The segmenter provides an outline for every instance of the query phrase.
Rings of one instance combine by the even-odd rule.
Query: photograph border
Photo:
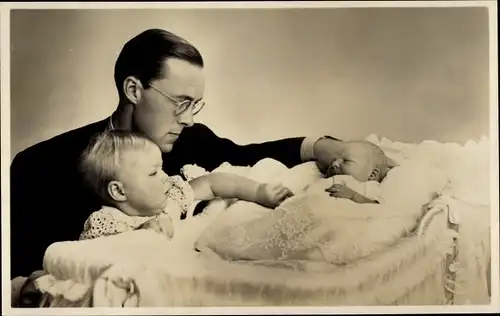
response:
[[[133,314],[137,315],[170,314],[300,314],[346,313],[385,313],[389,314],[410,313],[457,313],[470,312],[479,313],[499,311],[499,201],[498,175],[499,171],[498,140],[498,77],[497,6],[496,1],[332,1],[314,1],[308,2],[293,1],[289,2],[221,2],[179,3],[152,2],[136,3],[132,2],[120,3],[75,2],[71,3],[43,2],[33,3],[0,3],[1,13],[0,19],[1,61],[1,170],[2,248],[2,313],[8,315],[118,315]],[[491,173],[490,181],[491,211],[491,296],[492,300],[490,306],[399,306],[381,307],[377,306],[319,307],[211,307],[190,308],[186,307],[164,308],[43,308],[31,309],[11,308],[10,297],[10,212],[10,200],[9,196],[11,152],[10,145],[10,11],[25,9],[68,9],[77,10],[100,9],[198,9],[202,8],[213,9],[283,8],[337,8],[396,7],[474,7],[472,6],[487,7],[489,11],[489,28],[490,72],[489,76],[490,92],[490,132],[489,139],[491,151],[490,167]]]

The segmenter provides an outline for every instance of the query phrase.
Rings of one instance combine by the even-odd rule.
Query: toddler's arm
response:
[[[260,204],[264,206],[273,208],[278,205],[284,200],[294,194],[289,189],[279,184],[272,184],[260,183],[245,177],[234,174],[217,172],[199,177],[189,182],[194,192],[195,200],[209,200],[216,197],[225,198],[235,198]]]

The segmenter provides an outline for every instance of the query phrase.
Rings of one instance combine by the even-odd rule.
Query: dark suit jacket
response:
[[[11,170],[11,278],[22,275],[26,276],[35,270],[42,269],[42,262],[45,250],[51,244],[58,241],[77,240],[87,218],[91,213],[100,209],[102,202],[84,183],[78,168],[79,157],[94,135],[106,130],[108,119],[101,121],[67,132],[37,144],[17,154],[12,163]],[[170,175],[177,175],[185,164],[195,164],[211,171],[225,161],[234,165],[247,166],[267,157],[276,159],[290,167],[301,163],[300,149],[303,138],[292,138],[258,144],[238,145],[230,140],[218,137],[207,127],[200,123],[185,129],[174,145],[171,152],[163,155],[165,172]]]

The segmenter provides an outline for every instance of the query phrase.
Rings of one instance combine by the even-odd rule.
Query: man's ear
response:
[[[129,76],[124,80],[123,85],[123,91],[125,96],[132,104],[137,105],[139,102],[142,96],[142,92],[143,88],[142,84],[139,79],[133,76]]]
[[[127,199],[127,197],[122,183],[118,181],[112,181],[108,183],[108,193],[112,199],[118,202],[125,202]]]

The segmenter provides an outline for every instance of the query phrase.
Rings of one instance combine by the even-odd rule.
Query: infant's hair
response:
[[[80,164],[79,166],[85,181],[105,202],[112,202],[108,193],[108,186],[109,182],[117,179],[121,162],[120,157],[124,152],[137,151],[143,150],[150,146],[158,146],[144,135],[140,133],[121,130],[110,130],[96,135],[81,155]]]

